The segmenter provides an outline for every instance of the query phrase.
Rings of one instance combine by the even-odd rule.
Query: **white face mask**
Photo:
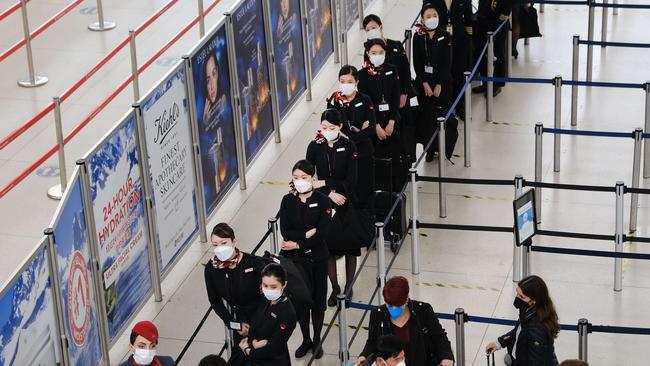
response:
[[[328,140],[326,141],[331,141],[336,140],[339,136],[339,132],[338,130],[334,131],[330,130],[324,130],[323,132],[322,130],[322,135]]]
[[[406,366],[406,365],[405,361],[401,361],[394,366]],[[388,366],[387,365],[387,364],[384,360],[384,365]]]
[[[385,54],[381,54],[379,55],[369,55],[369,59],[372,64],[377,67],[379,67],[384,64],[385,58]]]
[[[282,290],[280,289],[272,289],[262,288],[262,291],[266,299],[270,301],[275,301],[279,299],[282,295]]]
[[[231,259],[234,253],[234,247],[230,245],[226,244],[222,245],[213,248],[213,250],[215,255],[219,260],[219,261],[223,262],[228,260]]]
[[[300,193],[304,193],[310,190],[312,186],[312,184],[310,181],[301,179],[297,179],[293,181],[295,189]]]
[[[432,30],[437,28],[439,24],[439,18],[437,17],[433,17],[424,20],[424,24],[427,29]]]
[[[133,350],[133,358],[136,363],[140,365],[150,365],[153,360],[156,354],[156,350],[141,349],[137,348]]]
[[[353,94],[356,90],[356,84],[352,83],[340,83],[339,85],[339,89],[341,93],[345,96],[349,96]]]
[[[366,35],[368,40],[382,38],[382,34],[380,28],[374,28],[376,29],[372,29],[366,32]]]

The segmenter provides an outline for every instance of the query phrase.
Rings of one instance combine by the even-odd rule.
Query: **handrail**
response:
[[[22,7],[22,3],[21,2],[17,2],[1,13],[0,14],[0,21],[1,21]],[[25,3],[27,3],[32,0],[26,0]]]

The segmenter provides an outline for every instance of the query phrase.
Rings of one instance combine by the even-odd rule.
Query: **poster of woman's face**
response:
[[[198,127],[201,162],[206,209],[208,215],[213,212],[225,192],[235,181],[238,176],[238,166],[230,90],[230,81],[226,40],[225,27],[221,26],[205,39],[204,43],[191,56],[192,71],[194,86],[196,114]]]

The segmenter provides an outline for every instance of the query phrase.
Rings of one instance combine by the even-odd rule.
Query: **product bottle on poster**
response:
[[[216,177],[217,191],[219,191],[223,185],[225,181],[227,173],[226,166],[225,153],[222,135],[222,129],[220,126],[217,130],[216,153],[216,158],[219,163],[218,169],[216,169]]]
[[[253,69],[249,67],[247,74],[247,79],[248,85],[247,89],[248,93],[247,93],[245,102],[246,110],[246,114],[248,117],[246,125],[247,131],[247,136],[249,141],[250,141],[254,132],[254,120],[257,115],[257,100],[259,96],[260,91],[257,91],[253,82]]]
[[[287,99],[291,99],[292,94],[295,87],[295,76],[293,68],[293,43],[289,42],[288,46],[287,53],[284,60],[284,69],[287,85],[286,84],[287,95]]]
[[[255,113],[256,112],[261,109],[266,103],[270,94],[270,88],[268,83],[264,72],[265,66],[263,66],[263,54],[261,44],[258,40],[257,47],[257,76],[256,74],[258,94],[257,99],[257,105],[255,109]],[[257,119],[254,122],[255,127],[257,124]]]

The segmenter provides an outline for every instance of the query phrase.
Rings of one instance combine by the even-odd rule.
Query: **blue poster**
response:
[[[324,65],[327,60],[334,51],[332,31],[332,18],[330,0],[307,0],[308,28],[308,42],[310,50],[311,66],[313,76],[317,75]]]
[[[280,117],[283,118],[306,89],[304,54],[302,42],[302,32],[300,20],[300,5],[298,0],[279,0],[270,2],[271,25],[273,46],[276,60],[277,93]]]
[[[238,165],[232,103],[230,90],[231,86],[226,39],[225,27],[221,25],[212,34],[208,36],[202,45],[198,47],[191,57],[196,113],[196,122],[198,126],[201,165],[203,176],[202,186],[205,197],[206,214],[209,216],[216,208],[221,199],[238,177]]]
[[[347,10],[346,29],[350,29],[355,23],[355,21],[359,18],[358,5],[356,0],[348,0],[346,4],[347,4]]]
[[[55,317],[55,309],[53,304],[50,274],[47,257],[47,245],[41,244],[19,273],[0,292],[0,366],[48,365],[55,365],[59,359],[58,350],[55,343],[58,338]]]
[[[105,139],[87,159],[90,173],[90,185],[101,273],[108,320],[108,330],[111,343],[119,336],[134,314],[149,296],[152,289],[152,283],[148,250],[147,229],[144,213],[144,197],[140,172],[135,117],[133,113],[129,113],[113,132]]]
[[[235,34],[235,41],[236,59],[241,105],[243,135],[247,162],[250,162],[273,131],[273,119],[271,107],[271,97],[265,35],[261,0],[244,0],[233,14],[233,26]]]
[[[102,353],[99,335],[99,326],[94,295],[94,289],[91,270],[91,258],[84,211],[79,175],[77,174],[69,186],[62,201],[58,220],[54,227],[54,235],[59,279],[65,326],[65,331],[68,341],[68,349],[71,365],[83,366],[88,365],[98,365],[102,357]]]

